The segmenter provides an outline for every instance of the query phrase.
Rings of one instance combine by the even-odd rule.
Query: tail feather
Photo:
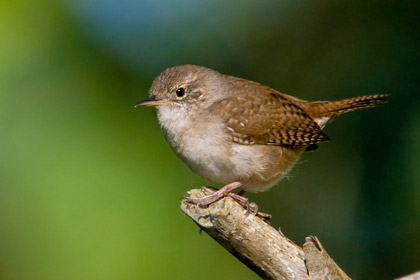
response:
[[[360,109],[365,108],[375,107],[381,104],[386,102],[386,97],[389,95],[381,94],[373,95],[363,96],[346,99],[335,101],[325,101],[309,102],[304,105],[305,108],[307,106],[308,110],[303,109],[309,113],[310,111],[310,116],[322,126],[323,126],[334,118],[344,113]]]

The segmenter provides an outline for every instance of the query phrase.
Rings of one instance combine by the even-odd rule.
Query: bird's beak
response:
[[[156,106],[163,103],[167,103],[170,101],[168,100],[156,100],[156,96],[154,95],[152,95],[147,98],[136,103],[134,107],[145,106]]]

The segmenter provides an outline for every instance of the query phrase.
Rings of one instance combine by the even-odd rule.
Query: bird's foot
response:
[[[257,204],[253,202],[249,202],[249,200],[245,197],[242,196],[247,192],[243,190],[240,190],[237,194],[229,192],[226,196],[228,196],[232,198],[238,202],[239,203],[247,210],[247,214],[251,213],[254,215],[259,217],[265,221],[267,222],[273,217],[269,214],[263,213],[258,211],[259,209]],[[208,195],[213,193],[218,190],[212,187],[202,187],[202,190]]]
[[[258,213],[258,206],[257,204],[253,202],[249,202],[248,198],[247,198],[242,195],[246,192],[242,190],[237,194],[230,192],[227,193],[223,196],[227,196],[230,197],[239,203],[246,209],[247,209],[247,214],[252,213],[255,215]],[[208,195],[213,194],[213,193],[218,190],[211,187],[202,187],[202,190]]]
[[[194,197],[185,197],[185,198],[188,202],[198,204],[196,205],[201,205],[206,206],[214,202],[223,197],[228,195],[231,191],[241,186],[241,183],[237,182],[235,182],[230,184],[226,185],[218,190],[214,191],[209,188],[205,187],[203,188],[206,193],[210,193],[206,195],[206,196],[198,198]]]
[[[208,186],[204,186],[200,189],[207,195],[209,195],[217,191],[217,189],[213,187]]]
[[[258,206],[257,204],[253,202],[249,202],[248,198],[247,198],[243,196],[239,193],[240,194],[231,193],[229,193],[226,195],[232,198],[238,202],[247,210],[247,214],[253,213],[251,214],[256,215],[257,215],[258,211]]]
[[[214,202],[223,197],[227,196],[232,198],[243,206],[247,211],[247,213],[251,213],[256,216],[258,212],[258,206],[255,202],[251,202],[246,198],[241,195],[246,192],[242,190],[237,194],[230,192],[242,185],[238,182],[234,182],[223,187],[218,190],[210,187],[202,187],[202,189],[206,194],[206,196],[200,198],[186,197],[184,198],[189,202],[194,203],[200,205],[206,206]]]

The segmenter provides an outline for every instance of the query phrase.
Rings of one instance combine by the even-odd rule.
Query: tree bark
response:
[[[420,271],[416,272],[412,274],[399,278],[395,279],[396,280],[420,280]]]
[[[202,229],[242,262],[264,279],[350,279],[335,263],[328,255],[316,237],[307,237],[302,249],[278,230],[272,227],[265,218],[266,214],[252,215],[237,202],[229,197],[225,197],[205,207],[189,203],[184,199],[181,203],[181,210],[195,221],[198,225]],[[188,193],[193,197],[202,197],[206,194],[201,190],[192,190]]]

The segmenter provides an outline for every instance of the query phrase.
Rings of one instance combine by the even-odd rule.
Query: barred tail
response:
[[[335,101],[328,101],[308,102],[302,106],[309,109],[304,111],[310,112],[310,116],[322,127],[326,125],[325,124],[341,114],[360,109],[374,107],[386,102],[386,97],[389,95],[381,94],[376,95],[372,95],[357,97]]]

